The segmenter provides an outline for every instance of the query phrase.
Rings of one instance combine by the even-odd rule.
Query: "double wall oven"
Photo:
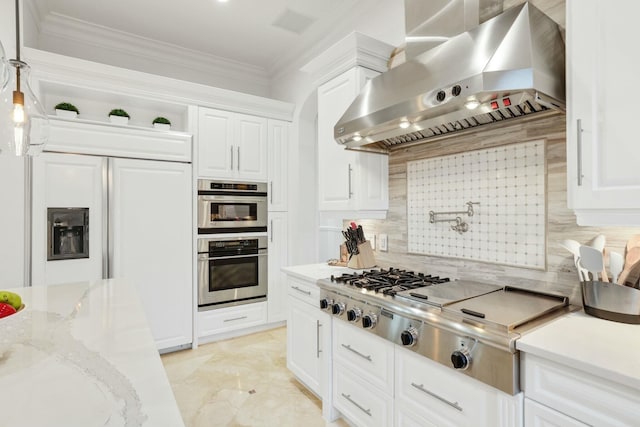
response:
[[[266,183],[245,183],[198,180],[198,258],[198,303],[200,311],[235,305],[264,301],[267,296],[267,187]]]

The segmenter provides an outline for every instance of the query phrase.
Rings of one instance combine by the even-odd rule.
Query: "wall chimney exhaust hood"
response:
[[[528,2],[507,10],[464,33],[457,35],[398,66],[370,80],[336,125],[334,131],[335,140],[349,149],[383,153],[387,153],[407,143],[427,141],[433,137],[553,109],[564,111],[565,89],[565,62],[564,45],[559,25]]]

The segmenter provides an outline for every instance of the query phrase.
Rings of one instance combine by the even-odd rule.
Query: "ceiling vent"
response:
[[[274,26],[299,35],[308,29],[315,20],[314,18],[298,13],[289,9],[287,9],[278,16],[272,25]]]

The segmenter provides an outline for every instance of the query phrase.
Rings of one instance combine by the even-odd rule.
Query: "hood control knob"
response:
[[[446,97],[446,93],[442,90],[441,90],[437,92],[436,97],[436,98],[438,102],[442,102],[444,101]]]
[[[452,87],[452,95],[457,97],[458,96],[461,94],[461,87],[460,85],[456,85]]]
[[[333,303],[333,300],[329,298],[324,298],[320,300],[320,309],[322,310],[326,310],[330,308]]]
[[[335,315],[342,315],[345,309],[345,304],[341,302],[333,304],[332,309],[332,313]]]
[[[451,356],[451,361],[455,369],[466,370],[469,366],[471,362],[471,355],[467,349],[461,349],[463,350],[454,351]]]
[[[376,326],[377,322],[377,317],[375,314],[371,313],[366,315],[362,318],[362,326],[366,329],[372,329]]]
[[[347,312],[347,318],[349,322],[356,322],[361,318],[362,312],[360,308],[354,307],[356,308],[349,309]]]
[[[409,327],[409,328],[401,333],[401,341],[403,346],[411,347],[412,346],[417,342],[418,336],[418,330],[414,327]]]

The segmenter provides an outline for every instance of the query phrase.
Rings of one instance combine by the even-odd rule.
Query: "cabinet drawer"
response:
[[[640,397],[639,391],[555,362],[525,353],[521,355],[524,374],[524,382],[523,387],[527,397],[559,411],[571,417],[593,426],[638,426],[639,419]]]
[[[394,349],[393,344],[354,326],[341,321],[333,321],[333,357],[348,366],[366,380],[393,396],[393,371]]]
[[[333,374],[333,396],[334,406],[353,424],[357,426],[368,427],[372,427],[379,426],[384,427],[393,425],[393,398],[382,391],[372,387],[357,376],[351,367],[343,365],[335,362]]]
[[[576,420],[546,406],[538,403],[527,398],[525,398],[524,409],[525,427],[587,427],[588,425]]]
[[[267,306],[265,301],[260,303],[251,304],[235,307],[231,307],[198,312],[198,327],[199,337],[203,337],[229,331],[265,324],[267,317]]]
[[[287,280],[287,288],[288,294],[304,301],[316,307],[319,307],[320,293],[319,288],[315,284],[289,276]]]
[[[411,404],[420,410],[424,419],[439,420],[436,425],[464,426],[468,425],[493,427],[498,426],[522,426],[521,416],[522,412],[522,394],[511,396],[422,356],[396,346],[396,399]]]

